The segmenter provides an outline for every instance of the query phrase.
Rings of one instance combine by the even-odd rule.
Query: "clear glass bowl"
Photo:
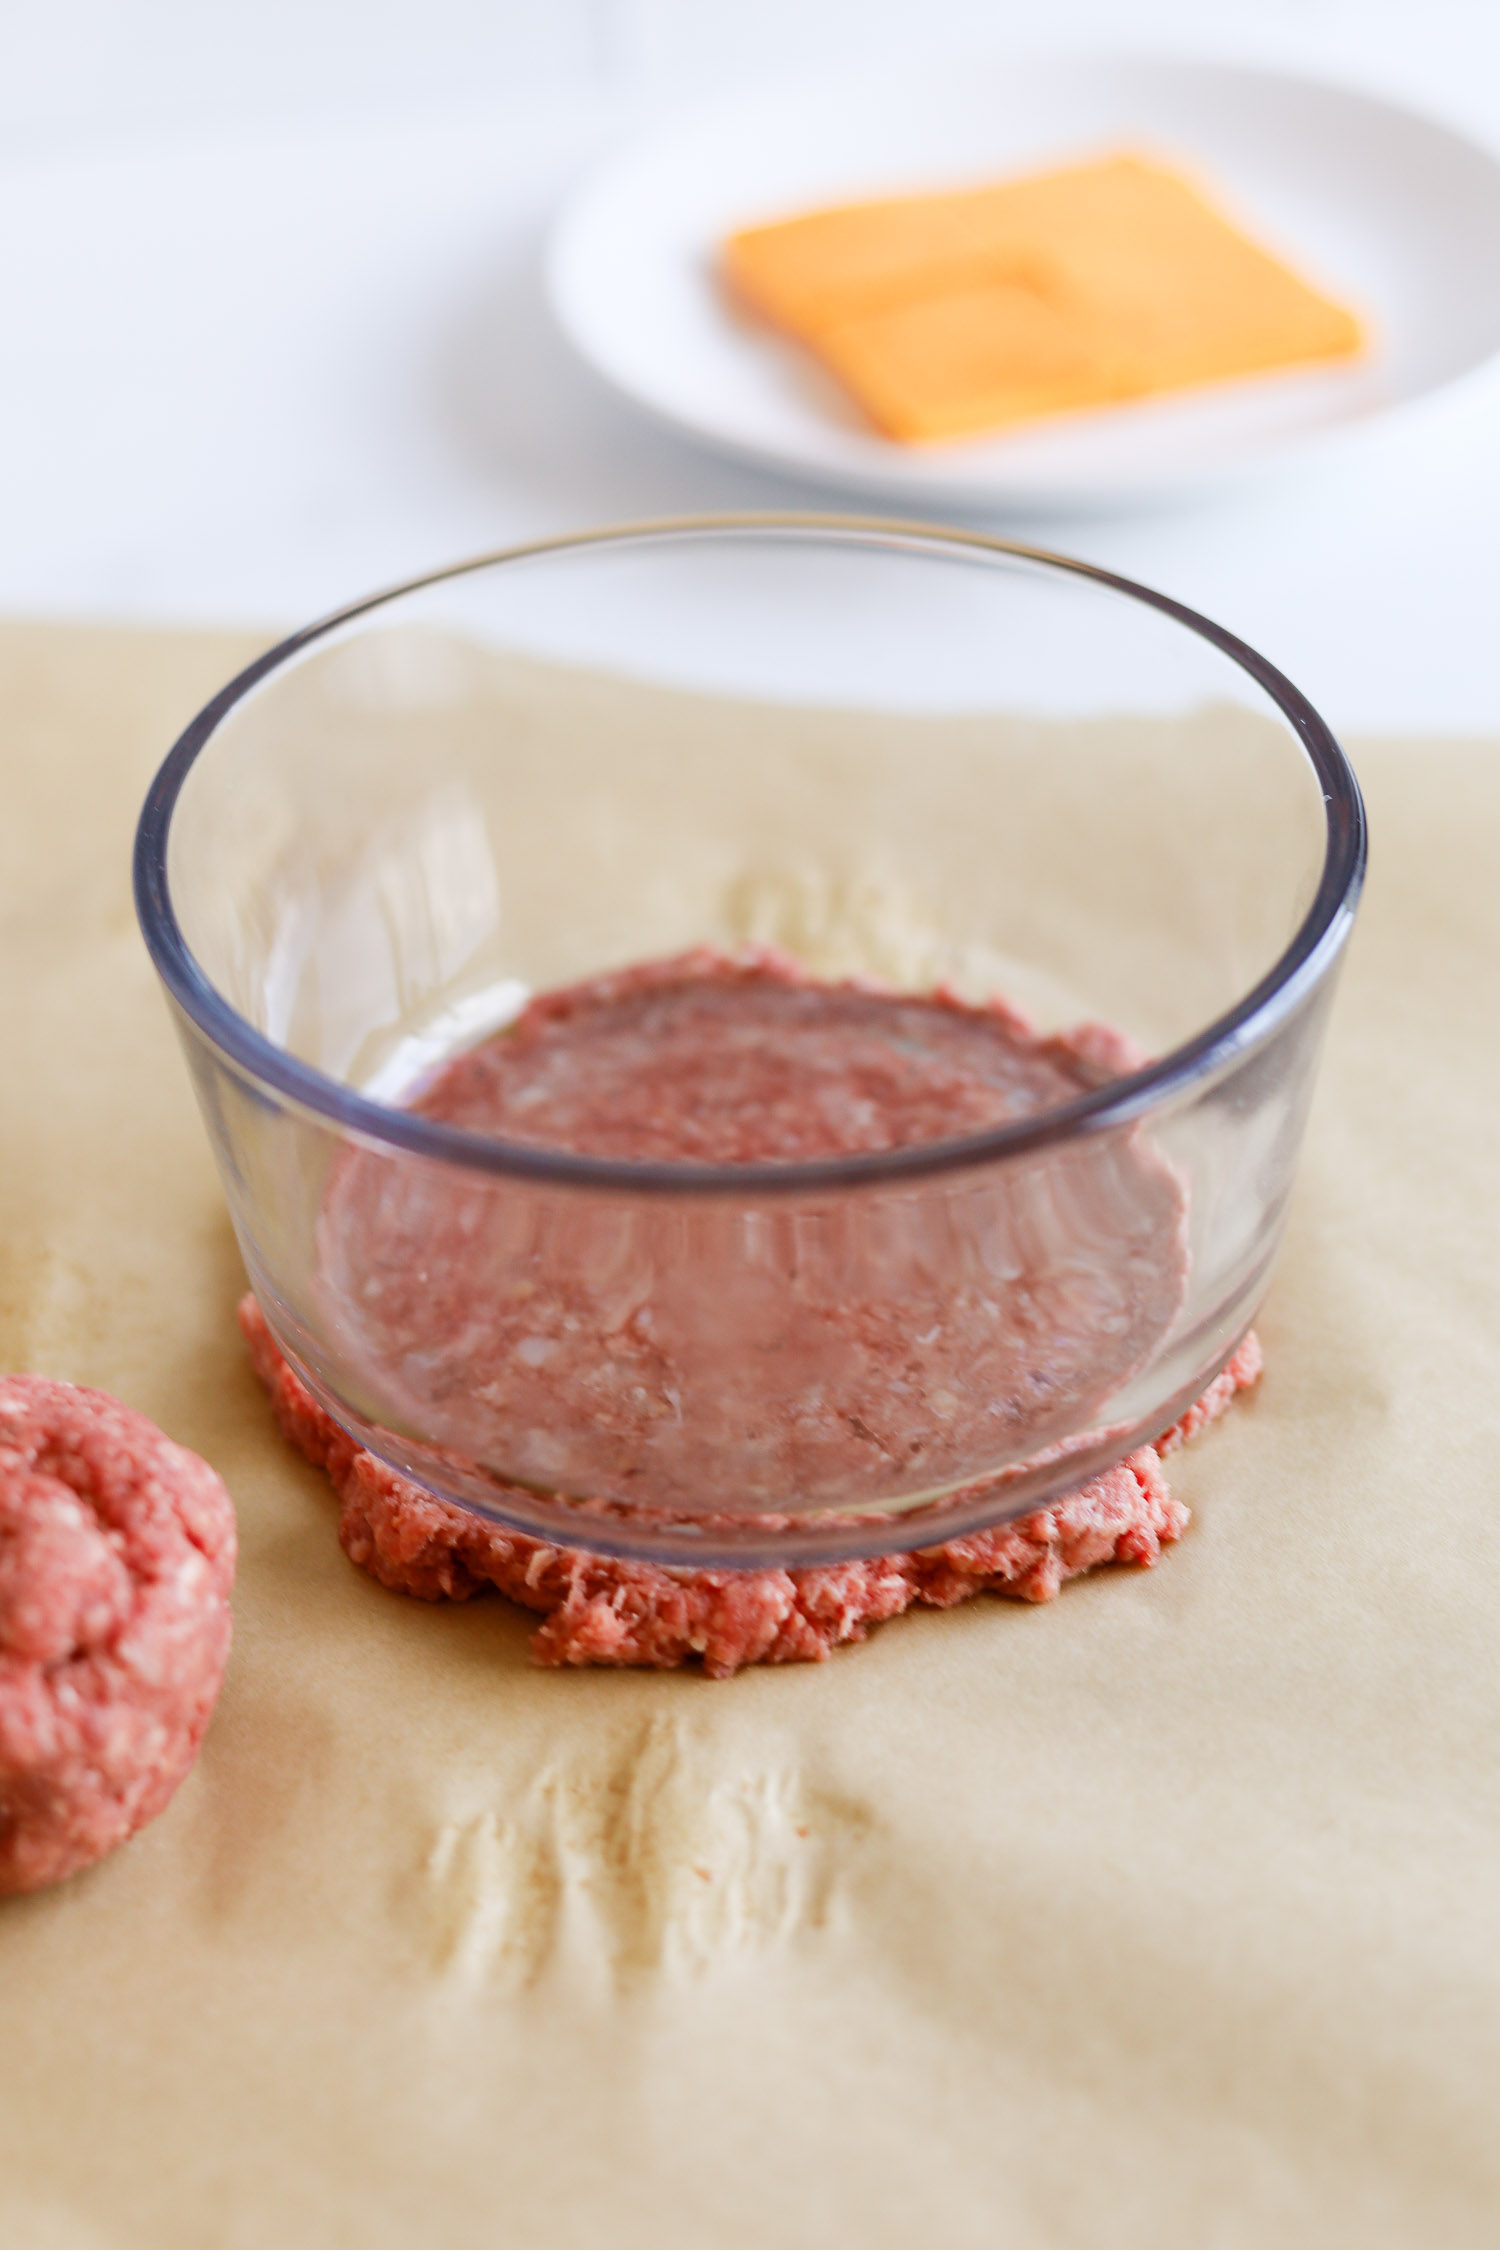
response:
[[[175,1012],[251,1281],[285,1355],[328,1411],[368,1449],[445,1499],[542,1538],[680,1563],[796,1563],[932,1543],[1033,1508],[1163,1430],[1223,1367],[1257,1308],[1282,1226],[1328,1006],[1364,871],[1364,817],[1353,773],[1316,712],[1267,662],[1178,604],[1087,566],[962,532],[833,518],[751,517],[632,526],[487,556],[355,605],[283,642],[231,682],[184,732],[150,789],[136,841],[139,917]],[[722,950],[775,944],[819,978],[1014,1002],[1046,1033],[1103,1023],[1135,1044],[1084,1039],[1094,1072],[1060,1100],[967,1137],[792,1163],[640,1162],[481,1136],[409,1107],[441,1063],[498,1033],[530,995],[702,944]]]

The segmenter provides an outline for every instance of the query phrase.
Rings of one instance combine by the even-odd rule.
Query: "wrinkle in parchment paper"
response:
[[[1285,1252],[1260,1326],[1269,1367],[1258,1395],[1173,1465],[1195,1527],[1155,1572],[1085,1581],[1039,1612],[995,1604],[901,1620],[833,1664],[736,1679],[533,1673],[524,1621],[500,1604],[434,1610],[384,1594],[339,1555],[326,1485],[278,1440],[232,1324],[242,1276],[180,1060],[128,911],[128,834],[149,772],[180,721],[251,650],[231,640],[14,627],[0,636],[6,816],[0,827],[0,1362],[108,1387],[214,1461],[237,1499],[243,1540],[234,1664],[199,1766],[165,1816],[110,1862],[55,1892],[0,1907],[0,2240],[8,2250],[458,2250],[517,2241],[563,2250],[805,2250],[832,2238],[960,2250],[1315,2250],[1477,2249],[1493,2240],[1500,2085],[1500,1660],[1493,1623],[1500,1570],[1500,1217],[1493,1118],[1500,1113],[1500,751],[1485,744],[1367,745],[1360,758],[1377,842],[1370,894],[1338,1007]]]

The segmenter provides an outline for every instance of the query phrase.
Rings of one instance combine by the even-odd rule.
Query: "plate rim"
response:
[[[958,455],[894,449],[888,462],[852,460],[794,450],[709,418],[694,418],[644,385],[602,347],[577,276],[587,265],[586,233],[608,194],[641,168],[707,140],[714,131],[815,103],[823,95],[869,100],[895,86],[936,88],[963,72],[1005,70],[1065,82],[1134,76],[1180,87],[1194,80],[1256,85],[1266,93],[1319,97],[1407,131],[1415,127],[1490,177],[1494,217],[1500,225],[1500,155],[1474,134],[1423,108],[1330,74],[1178,50],[1012,46],[993,43],[949,47],[903,62],[889,55],[854,72],[829,70],[787,77],[705,103],[685,105],[629,136],[588,166],[562,198],[547,227],[543,259],[544,288],[551,317],[572,350],[611,391],[654,424],[702,450],[788,479],[910,506],[938,504],[960,510],[1026,507],[1049,513],[1128,508],[1162,497],[1236,482],[1273,463],[1285,463],[1310,449],[1354,440],[1371,427],[1419,411],[1479,376],[1500,357],[1500,316],[1492,337],[1467,362],[1403,397],[1364,405],[1327,421],[1271,433],[1207,459],[1154,465],[1137,479],[1106,471],[1092,480],[1033,471],[992,458],[981,468]],[[1002,452],[1007,440],[999,436],[981,442]]]

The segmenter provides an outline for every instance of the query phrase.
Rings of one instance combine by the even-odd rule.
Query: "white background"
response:
[[[538,287],[539,242],[556,199],[581,168],[629,134],[709,98],[835,62],[973,46],[1098,48],[1241,58],[1318,72],[1423,106],[1500,151],[1500,0],[1065,0],[1027,8],[996,0],[256,0],[0,0],[0,607],[12,612],[287,625],[420,567],[530,534],[653,512],[827,503],[824,494],[712,460],[639,421],[576,365],[553,329]],[[1418,410],[1268,475],[1252,488],[1139,514],[1002,524],[1166,587],[1260,645],[1344,727],[1500,729],[1500,373],[1490,371]]]

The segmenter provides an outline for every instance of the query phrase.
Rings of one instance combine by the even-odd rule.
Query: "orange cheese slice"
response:
[[[960,437],[1046,415],[1356,354],[1365,340],[1355,315],[1313,287],[1218,212],[1188,180],[1152,161],[1122,156],[966,191],[832,208],[734,234],[723,247],[724,271],[731,290],[744,305],[812,348],[884,434],[910,443]]]

